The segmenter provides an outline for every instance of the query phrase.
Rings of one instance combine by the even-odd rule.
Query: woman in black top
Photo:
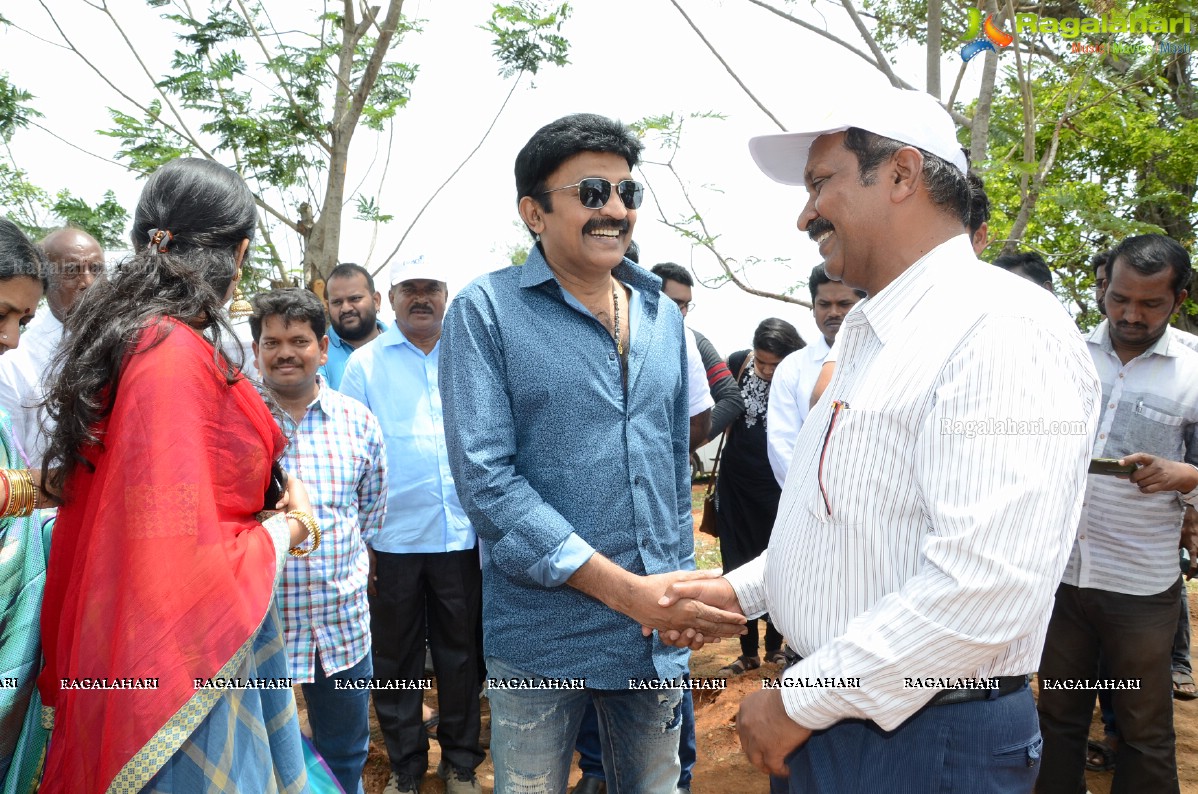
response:
[[[717,521],[724,572],[730,571],[754,559],[766,550],[777,513],[781,491],[773,474],[767,455],[766,416],[770,386],[775,368],[788,355],[804,346],[803,340],[791,324],[775,317],[762,321],[754,333],[753,348],[732,354],[728,360],[729,369],[736,374],[744,402],[744,412],[733,421],[728,429],[717,481]],[[747,634],[740,636],[741,656],[720,670],[721,675],[734,676],[759,667],[757,620],[749,620]],[[784,658],[781,649],[783,639],[766,617],[766,662],[781,663]]]

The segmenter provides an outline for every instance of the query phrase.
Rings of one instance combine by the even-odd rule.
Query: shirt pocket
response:
[[[1129,422],[1127,443],[1131,452],[1145,452],[1174,461],[1181,461],[1184,453],[1182,427],[1184,423],[1184,417],[1177,416],[1143,405],[1137,405],[1134,409]]]
[[[821,523],[852,525],[863,523],[884,503],[884,493],[899,480],[910,479],[911,447],[909,443],[904,446],[904,439],[909,440],[909,433],[897,424],[893,415],[878,411],[843,408],[835,410],[829,424],[819,436],[820,447],[816,460],[813,494],[807,501],[808,507]]]

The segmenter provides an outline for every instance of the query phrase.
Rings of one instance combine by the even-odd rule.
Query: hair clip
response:
[[[173,239],[173,234],[168,230],[162,230],[155,228],[149,231],[150,240],[149,245],[150,248],[160,253],[166,253],[170,244]]]

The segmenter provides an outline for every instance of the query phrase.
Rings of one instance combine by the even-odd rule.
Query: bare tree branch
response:
[[[752,92],[704,35],[682,8],[677,0],[669,0],[672,4],[696,34],[721,64],[742,90],[758,107],[761,111],[771,119],[784,133],[787,129],[782,123]]]
[[[776,15],[835,43],[856,55],[874,67],[881,69],[875,59],[865,52],[831,33],[772,6],[760,0],[749,0],[747,1],[775,14]],[[904,87],[912,87],[905,84]]]
[[[65,33],[55,17],[46,4],[45,0],[38,0],[62,38],[67,43],[67,48],[83,61],[93,72],[115,92],[129,103],[148,116],[151,116],[149,108],[122,90],[100,69],[89,59],[82,52]],[[211,154],[206,151],[194,138],[189,131],[179,129],[166,120],[159,117],[158,121],[166,128],[180,137],[185,139],[194,146],[209,159],[213,159]],[[92,5],[99,10],[104,10]]]
[[[477,144],[447,178],[436,189],[425,202],[404,231],[395,247],[383,262],[371,274],[378,275],[398,253],[409,233],[433,201],[471,159],[477,152],[490,135],[513,95],[524,73],[520,71],[516,76],[512,86],[490,124]]]
[[[696,245],[708,250],[715,258],[729,281],[745,292],[761,297],[769,298],[810,308],[811,304],[807,301],[787,295],[758,289],[750,286],[739,277],[730,263],[734,261],[722,255],[716,245],[716,237],[710,233],[702,216],[692,200],[686,187],[674,164],[674,159],[680,147],[684,118],[678,121],[677,131],[670,156],[666,162],[644,161],[640,170],[645,179],[645,183],[652,196],[659,215],[659,221]],[[652,184],[644,170],[643,165],[656,165],[666,168],[673,177],[678,186],[691,213],[689,221],[684,222],[671,221],[666,216]],[[684,225],[691,220],[699,225],[700,232],[696,232]]]
[[[839,0],[842,4],[859,33],[875,57],[875,66],[886,75],[893,86],[904,88],[914,88],[899,77],[893,70],[889,62],[872,35],[857,12],[851,0]]]

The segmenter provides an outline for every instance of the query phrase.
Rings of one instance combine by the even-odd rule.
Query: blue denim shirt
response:
[[[341,382],[346,365],[351,354],[355,352],[355,348],[351,346],[339,337],[331,323],[326,326],[326,334],[329,339],[329,345],[327,353],[327,362],[319,368],[319,372],[329,386],[335,390],[340,390]],[[388,329],[385,323],[376,320],[376,326],[381,334]]]
[[[604,327],[561,289],[536,245],[523,266],[510,267],[479,278],[459,294],[447,310],[441,342],[441,388],[450,465],[461,501],[482,542],[485,652],[518,669],[553,678],[586,678],[590,688],[625,689],[629,678],[675,678],[685,670],[690,652],[663,645],[655,635],[645,639],[634,621],[562,582],[596,550],[635,575],[694,568],[688,449],[689,417],[682,319],[675,307],[659,300],[660,280],[625,259],[612,273],[637,293],[630,307],[637,333],[630,341],[626,397],[614,340]]]

